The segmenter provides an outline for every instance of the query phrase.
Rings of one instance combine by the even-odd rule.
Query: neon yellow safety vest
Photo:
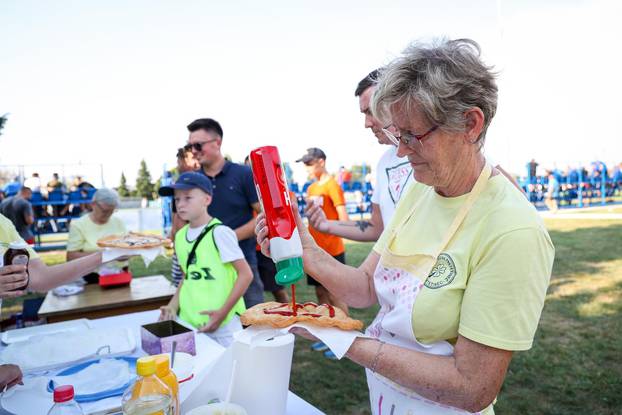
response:
[[[198,244],[194,257],[188,267],[188,259],[195,241],[188,241],[187,237],[188,225],[179,230],[175,237],[175,251],[185,276],[180,292],[179,300],[180,304],[180,318],[198,328],[209,321],[209,316],[200,314],[201,311],[211,311],[220,309],[224,304],[232,291],[237,277],[237,271],[231,263],[223,263],[213,236],[214,228],[222,224],[218,219],[214,218],[206,227],[207,233]],[[246,309],[242,296],[233,307],[223,321],[221,326],[229,322],[234,315],[243,313]]]

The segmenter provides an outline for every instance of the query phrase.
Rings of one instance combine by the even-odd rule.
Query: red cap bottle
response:
[[[302,278],[304,274],[302,256],[302,247],[299,235],[297,230],[286,180],[278,151],[275,146],[262,146],[250,152],[250,158],[253,175],[257,190],[267,222],[271,256],[276,265],[277,271],[275,278],[279,285],[290,285]]]

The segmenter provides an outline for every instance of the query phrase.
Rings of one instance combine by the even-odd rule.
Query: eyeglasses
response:
[[[183,147],[185,151],[191,151],[193,150],[198,152],[202,151],[203,146],[208,143],[213,142],[218,140],[216,139],[212,139],[205,141],[201,142],[189,143],[187,144]]]
[[[434,126],[427,131],[423,134],[419,135],[413,134],[409,132],[401,133],[397,136],[388,129],[392,126],[390,125],[381,129],[386,136],[395,146],[399,146],[400,142],[406,146],[410,146],[415,138],[419,143],[425,138],[437,130],[438,126]]]

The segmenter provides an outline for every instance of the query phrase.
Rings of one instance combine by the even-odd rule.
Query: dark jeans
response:
[[[261,280],[258,268],[256,261],[252,261],[254,262],[249,262],[249,264],[253,274],[253,279],[250,285],[245,293],[243,297],[245,302],[246,308],[249,308],[257,304],[264,302],[264,294],[263,284]]]

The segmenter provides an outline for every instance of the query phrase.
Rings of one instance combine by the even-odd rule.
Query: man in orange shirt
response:
[[[309,148],[304,156],[296,161],[303,162],[309,175],[315,180],[307,190],[307,197],[308,203],[313,203],[321,206],[328,220],[349,220],[346,210],[344,194],[337,181],[327,171],[325,165],[326,155],[320,148]],[[310,226],[309,231],[318,245],[340,262],[345,263],[345,247],[341,237],[336,236],[321,232]],[[337,306],[347,313],[348,309],[346,303],[336,298],[311,276],[307,276],[308,284],[315,286],[318,302]]]

